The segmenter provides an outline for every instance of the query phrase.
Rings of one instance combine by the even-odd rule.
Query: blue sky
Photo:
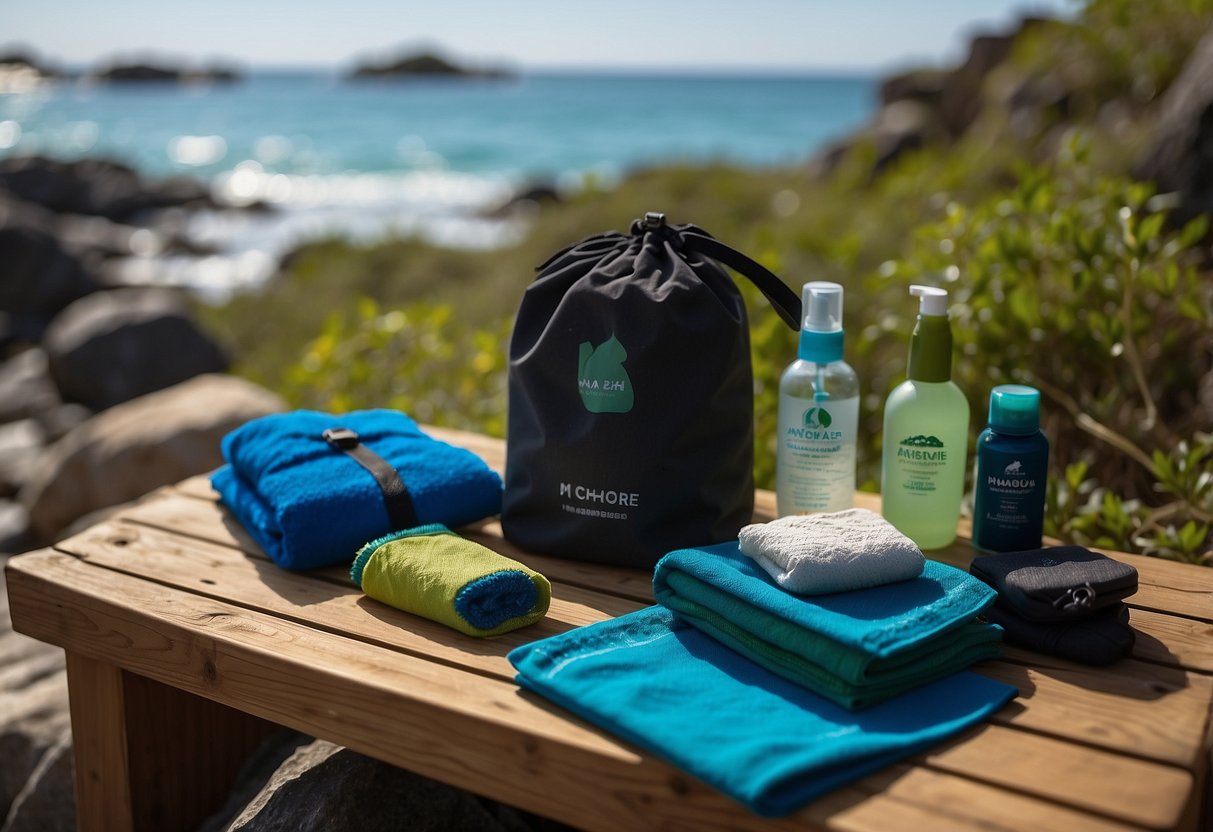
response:
[[[887,69],[910,64],[952,62],[962,57],[966,36],[977,30],[1004,27],[1024,11],[1070,12],[1073,0],[746,0],[701,0],[691,3],[622,0],[554,3],[529,0],[450,0],[421,3],[390,0],[144,0],[3,0],[0,4],[0,44],[26,44],[51,59],[82,65],[119,54],[149,53],[190,59],[225,58],[247,65],[344,65],[360,54],[389,55],[413,46],[432,45],[470,62],[504,62],[520,68],[622,68],[768,70],[827,69]]]

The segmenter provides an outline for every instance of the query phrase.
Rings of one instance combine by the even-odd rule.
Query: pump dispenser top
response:
[[[826,364],[843,359],[843,341],[844,337],[842,325],[843,301],[843,288],[840,284],[824,281],[812,281],[803,285],[802,304],[805,314],[801,331],[798,355],[800,359],[818,364]]]
[[[910,294],[920,299],[919,315],[911,339],[907,369],[908,379],[929,382],[945,382],[951,380],[951,367],[953,340],[948,318],[948,292],[943,289],[922,285],[912,285],[909,289]]]

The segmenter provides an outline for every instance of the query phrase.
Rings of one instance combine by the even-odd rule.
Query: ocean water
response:
[[[324,72],[255,72],[238,84],[205,86],[60,84],[0,97],[0,156],[39,153],[68,159],[92,155],[115,158],[150,176],[191,175],[210,181],[224,200],[237,205],[261,200],[279,209],[269,214],[203,213],[194,218],[190,234],[221,252],[210,258],[161,258],[132,264],[131,279],[190,284],[215,293],[262,281],[282,252],[304,239],[333,234],[368,240],[389,234],[415,234],[448,246],[498,246],[522,231],[517,223],[485,219],[481,214],[532,182],[575,190],[589,179],[609,185],[632,168],[666,163],[720,161],[749,166],[795,164],[862,123],[874,108],[876,80],[869,77],[791,76],[715,76],[530,74],[504,81],[428,80],[351,83]]]

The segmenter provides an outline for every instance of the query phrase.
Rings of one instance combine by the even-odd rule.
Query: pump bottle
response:
[[[983,552],[1019,551],[1040,548],[1042,540],[1049,446],[1048,440],[1040,430],[1040,394],[1036,389],[1025,385],[1008,384],[994,387],[990,397],[988,426],[977,439],[974,491],[973,545]]]
[[[910,287],[910,294],[920,298],[919,316],[910,342],[907,380],[894,389],[887,398],[884,414],[881,491],[884,517],[923,549],[939,549],[955,540],[963,492],[969,420],[969,404],[963,393],[951,380],[952,339],[947,310],[948,295],[944,289],[915,285]]]
[[[833,282],[817,281],[804,284],[802,297],[804,312],[797,360],[788,366],[781,378],[779,401],[776,492],[778,514],[784,515],[841,510],[851,507],[854,499],[859,385],[854,370],[842,360],[844,336],[842,324],[843,287]]]

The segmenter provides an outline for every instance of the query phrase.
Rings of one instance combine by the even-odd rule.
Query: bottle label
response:
[[[841,510],[852,506],[855,486],[856,440],[859,398],[819,401],[783,396],[779,412],[779,435],[777,475],[777,494],[780,515]]]
[[[902,490],[911,494],[930,494],[939,490],[938,475],[949,466],[950,451],[937,436],[919,434],[903,438],[897,445],[895,457],[898,474],[896,481]]]
[[[1040,547],[1045,497],[1047,456],[1027,448],[1023,453],[1010,453],[986,449],[979,452],[975,482],[974,529],[975,542],[980,548],[996,551],[1008,551]]]

